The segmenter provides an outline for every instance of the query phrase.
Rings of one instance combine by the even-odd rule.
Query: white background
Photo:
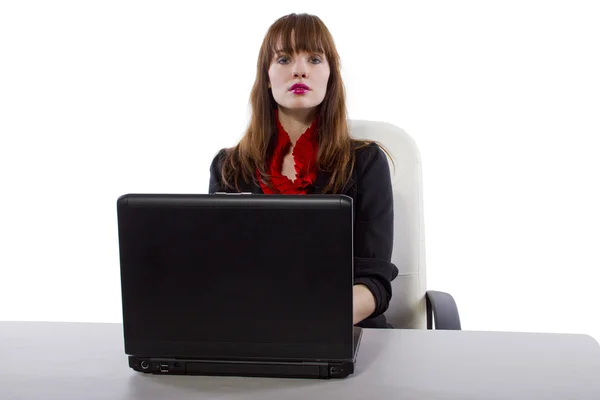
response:
[[[600,266],[600,156],[600,10],[596,1],[365,1],[354,4],[335,1],[53,1],[3,1],[0,5],[0,320],[121,321],[116,209],[116,197],[127,192],[206,193],[211,159],[220,148],[235,144],[247,124],[249,92],[254,79],[257,53],[266,30],[276,18],[293,11],[320,15],[331,31],[340,52],[351,118],[381,120],[397,124],[415,138],[422,152],[429,289],[451,292],[458,304],[464,329],[587,333],[600,340],[598,273]]]

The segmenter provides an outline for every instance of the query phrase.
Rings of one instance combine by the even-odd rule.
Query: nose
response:
[[[294,73],[294,77],[297,78],[306,78],[307,76],[306,72],[302,72],[296,71]]]
[[[297,57],[297,59],[293,66],[293,72],[294,78],[300,78],[304,79],[307,78],[307,73],[308,67],[306,62],[307,61],[302,58],[304,57]]]

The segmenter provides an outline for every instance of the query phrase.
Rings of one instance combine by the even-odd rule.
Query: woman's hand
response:
[[[353,286],[353,326],[370,316],[375,310],[376,305],[374,296],[368,288],[365,285],[359,284]]]

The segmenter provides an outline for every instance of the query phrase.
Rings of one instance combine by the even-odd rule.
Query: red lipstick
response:
[[[289,91],[293,92],[295,94],[304,94],[310,91],[310,87],[304,84],[300,83],[296,83],[290,87]]]

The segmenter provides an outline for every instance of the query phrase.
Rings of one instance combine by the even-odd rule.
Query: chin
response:
[[[309,103],[303,102],[294,102],[294,103],[284,106],[287,108],[293,110],[307,109],[311,109],[316,107],[320,104],[312,103],[314,102]]]

